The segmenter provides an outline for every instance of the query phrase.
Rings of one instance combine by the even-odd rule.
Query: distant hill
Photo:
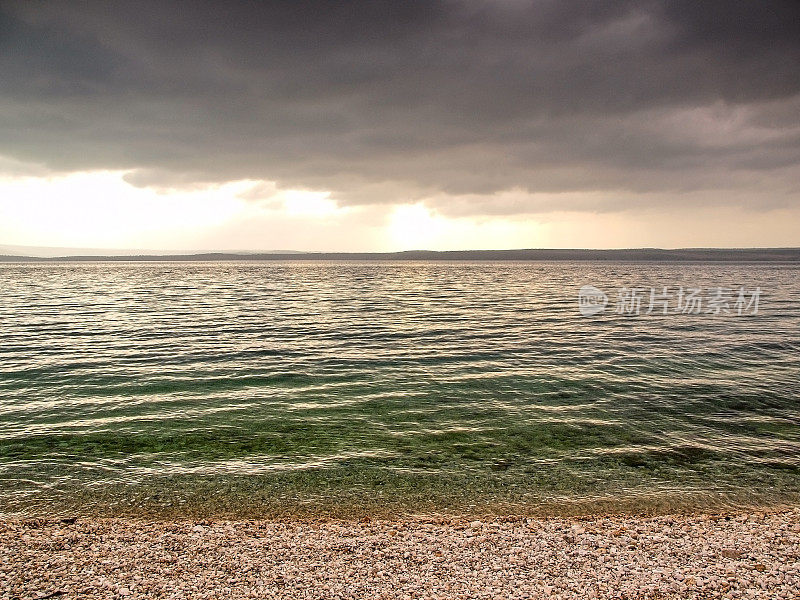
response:
[[[329,261],[629,261],[686,262],[800,262],[800,248],[761,248],[739,249],[705,248],[667,249],[641,248],[633,249],[593,250],[589,249],[527,249],[511,250],[413,251],[378,253],[308,252],[216,253],[180,254],[165,255],[159,254],[135,255],[96,255],[92,254],[46,257],[0,255],[0,262],[46,262],[151,261]]]

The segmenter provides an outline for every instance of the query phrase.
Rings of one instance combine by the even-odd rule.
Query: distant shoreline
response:
[[[637,249],[586,250],[582,249],[540,249],[492,250],[375,252],[223,253],[116,255],[71,255],[56,257],[47,257],[0,255],[0,262],[9,263],[52,262],[160,262],[235,261],[622,261],[645,262],[713,262],[736,263],[767,262],[800,262],[800,248],[757,248],[737,249],[715,248],[658,249],[643,248]]]

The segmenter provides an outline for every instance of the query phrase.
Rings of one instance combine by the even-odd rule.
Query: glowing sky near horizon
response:
[[[661,245],[665,247],[722,246],[789,246],[795,244],[800,221],[797,210],[780,210],[747,214],[741,210],[697,210],[659,216],[659,231],[669,224],[669,235],[659,235],[652,223],[652,214],[561,212],[522,217],[455,217],[439,214],[423,202],[375,206],[339,206],[324,193],[299,190],[276,190],[268,198],[255,201],[246,198],[247,191],[264,182],[246,180],[185,190],[142,188],[126,183],[123,171],[97,171],[47,177],[0,177],[0,244],[21,246],[168,251],[228,250],[389,251],[416,249],[568,248],[585,247],[605,248]],[[708,231],[708,219],[716,221],[718,231]]]

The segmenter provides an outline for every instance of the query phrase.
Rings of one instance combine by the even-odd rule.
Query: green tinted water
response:
[[[391,514],[399,512],[580,512],[588,510],[674,510],[796,503],[800,493],[800,270],[788,265],[753,266],[603,263],[131,263],[0,265],[0,327],[0,512],[4,514],[136,514],[262,516],[281,514]],[[633,286],[762,288],[759,314],[615,314],[613,305],[616,289]],[[607,311],[587,318],[578,312],[577,290],[587,283],[606,290],[612,298]]]

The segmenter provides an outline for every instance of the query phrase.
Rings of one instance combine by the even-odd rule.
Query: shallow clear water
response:
[[[800,269],[791,265],[585,263],[266,263],[0,264],[0,514],[131,514],[264,516],[282,513],[340,514],[448,511],[491,512],[580,512],[586,510],[669,510],[796,503],[800,494]],[[623,286],[762,288],[758,314],[615,314],[613,293]],[[588,283],[607,291],[612,298],[607,311],[589,318],[578,313],[577,290]]]

